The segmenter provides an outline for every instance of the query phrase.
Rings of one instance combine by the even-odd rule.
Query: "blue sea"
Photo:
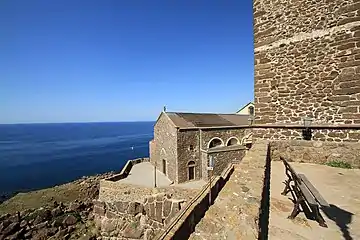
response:
[[[153,130],[154,122],[121,122],[119,123],[72,123],[50,124],[8,124],[0,125],[0,196],[44,188],[65,183],[83,176],[103,173],[109,171],[119,171],[125,164],[127,160],[142,157],[149,157],[149,142],[153,137]]]

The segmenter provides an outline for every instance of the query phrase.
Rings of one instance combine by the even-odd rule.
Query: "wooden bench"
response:
[[[327,227],[325,221],[321,215],[320,216],[319,206],[324,207],[329,207],[329,205],[325,199],[321,195],[318,190],[314,187],[304,174],[297,174],[288,162],[282,157],[280,157],[285,167],[285,174],[287,175],[288,179],[284,181],[285,187],[281,194],[285,196],[288,192],[292,191],[297,199],[295,199],[294,208],[291,215],[287,218],[294,219],[300,211],[300,205],[306,203],[309,208],[315,219],[319,224],[319,225],[323,227]]]

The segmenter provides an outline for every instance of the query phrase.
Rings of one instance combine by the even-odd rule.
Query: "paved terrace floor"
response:
[[[154,187],[154,166],[149,162],[143,162],[133,166],[131,170],[129,175],[125,179],[119,180],[121,183],[132,184],[140,186],[149,187]],[[207,183],[203,179],[198,181],[193,181],[180,184],[175,184],[171,186],[176,187],[187,189],[200,189]],[[157,169],[156,171],[156,175],[157,187],[164,187],[169,186],[173,183],[167,176]]]
[[[154,166],[149,162],[143,162],[133,166],[128,176],[120,181],[120,182],[128,184],[132,184],[147,187],[154,187]],[[167,178],[168,177],[158,170],[156,170],[156,176],[157,186],[160,187],[164,187],[169,186],[172,182]]]
[[[340,239],[350,240],[360,239],[360,169],[343,169],[320,165],[301,163],[290,163],[296,172],[305,174],[310,181],[319,191],[331,207],[329,210],[320,211],[329,228],[321,228],[316,221],[307,219],[302,211],[293,221],[286,218],[292,212],[293,205],[290,199],[291,195],[290,193],[286,196],[280,195],[285,185],[281,183],[286,179],[282,162],[273,161],[271,168],[271,184],[269,239],[274,240],[286,239],[287,240],[318,240],[322,239],[331,240],[342,240]]]

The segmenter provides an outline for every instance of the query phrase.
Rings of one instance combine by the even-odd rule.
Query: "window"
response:
[[[194,150],[194,146],[192,145],[190,145],[189,148],[190,151],[193,151]]]
[[[216,147],[223,146],[223,142],[222,140],[218,138],[215,138],[211,140],[209,144],[208,148],[212,148]]]
[[[194,180],[195,178],[195,163],[194,161],[190,161],[188,164],[188,180]]]
[[[237,145],[240,144],[237,138],[233,137],[229,139],[227,143],[227,146]]]
[[[252,115],[253,117],[254,113],[254,107],[253,106],[249,106],[248,111],[249,111],[249,115]]]
[[[167,160],[163,159],[162,164],[163,169],[162,169],[164,174],[166,175],[166,161]]]

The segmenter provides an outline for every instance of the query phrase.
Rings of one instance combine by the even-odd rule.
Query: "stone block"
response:
[[[155,207],[155,220],[159,222],[162,222],[162,214],[163,202],[156,202]]]
[[[148,214],[151,219],[155,219],[156,218],[155,213],[155,203],[150,203],[152,204],[148,204],[149,210],[149,214]]]
[[[162,201],[166,198],[166,194],[164,193],[158,193],[160,194],[156,194],[155,197],[156,201]]]
[[[106,214],[105,214],[107,218],[112,219],[114,219],[118,217],[118,216],[115,212],[111,211],[106,211]]]
[[[105,208],[104,207],[94,206],[94,211],[93,209],[94,213],[94,214],[102,216],[106,215],[105,214]]]
[[[163,216],[166,217],[170,214],[171,210],[172,201],[170,200],[166,200],[164,201],[163,210]]]
[[[143,236],[144,232],[144,228],[137,222],[132,222],[128,224],[123,231],[122,234],[123,237],[133,239],[139,239]]]
[[[153,203],[154,202],[154,198],[155,197],[151,196],[147,198],[147,203]]]
[[[117,227],[116,220],[110,219],[104,219],[101,224],[101,230],[105,232],[110,233],[116,229]]]
[[[144,240],[150,240],[154,239],[155,235],[153,230],[151,229],[146,229],[145,233],[144,234]]]
[[[128,205],[127,213],[134,216],[138,214],[138,213],[142,213],[144,208],[142,204],[138,202],[130,202],[129,207]]]

